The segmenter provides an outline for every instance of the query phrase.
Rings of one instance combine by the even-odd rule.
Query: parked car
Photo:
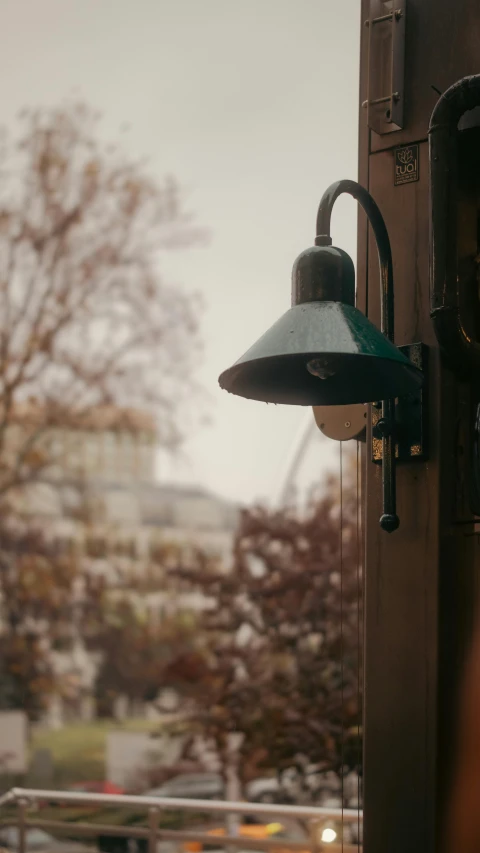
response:
[[[149,796],[184,798],[195,799],[224,799],[226,794],[224,782],[220,774],[212,773],[187,773],[178,775],[159,787],[150,790],[144,793]],[[253,780],[245,785],[245,797],[249,802],[272,803],[291,803],[292,799],[287,790],[275,777],[266,777]]]
[[[67,790],[73,792],[91,793],[100,794],[125,794],[125,789],[109,781],[87,781],[85,782],[81,782],[70,786]]]
[[[219,774],[211,773],[185,773],[177,776],[171,779],[164,784],[158,787],[145,792],[145,796],[194,799],[225,799],[225,788],[223,780]]]
[[[309,841],[304,830],[298,822],[290,819],[281,823],[277,822],[266,822],[249,815],[241,817],[241,823],[238,829],[238,835],[250,841],[262,841],[266,839],[272,839],[285,842],[285,847],[277,848],[279,853],[290,853],[289,841],[301,842],[305,841],[305,850],[299,853],[309,853]],[[218,843],[226,834],[226,829],[223,825],[219,827],[196,827],[198,831],[213,837],[211,844],[204,844],[197,842],[187,842],[182,845],[183,853],[224,853],[224,846]]]
[[[284,804],[292,802],[291,798],[285,787],[274,777],[257,778],[246,784],[245,789],[245,797],[249,802],[253,802],[269,804]]]
[[[93,848],[83,844],[71,841],[67,839],[58,839],[41,829],[33,828],[27,828],[25,832],[25,850],[37,853],[92,853]],[[8,853],[16,853],[19,849],[20,836],[18,827],[13,826],[9,827],[2,827],[0,830],[0,847],[8,851]]]

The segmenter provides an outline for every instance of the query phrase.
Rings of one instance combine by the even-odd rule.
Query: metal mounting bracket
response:
[[[424,462],[428,457],[428,402],[427,398],[428,388],[427,380],[428,358],[428,347],[421,343],[417,343],[399,347],[400,351],[410,359],[424,374],[425,379],[422,389],[415,393],[397,399],[395,405],[395,425],[396,447],[395,458],[397,463],[416,462]],[[376,463],[382,463],[382,438],[377,426],[381,416],[381,403],[374,403],[372,407],[372,431],[371,454],[372,461]]]
[[[404,77],[405,43],[406,0],[370,0],[369,18],[364,23],[369,29],[368,97],[361,105],[367,109],[367,121],[369,128],[379,134],[385,134],[402,129],[404,125]]]
[[[367,404],[350,404],[352,405],[334,406],[313,406],[314,419],[319,430],[328,438],[339,441],[356,440],[365,442],[366,438],[366,428],[368,408]]]

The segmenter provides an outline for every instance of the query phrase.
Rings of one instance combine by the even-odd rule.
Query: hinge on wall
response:
[[[404,77],[406,0],[370,0],[369,18],[364,22],[369,31],[368,99],[361,104],[367,111],[367,121],[369,128],[379,134],[385,134],[402,129],[404,125]]]

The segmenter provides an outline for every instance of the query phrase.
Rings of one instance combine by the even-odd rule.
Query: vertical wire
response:
[[[361,459],[359,442],[357,442],[356,453],[356,539],[357,561],[357,629],[358,666],[357,677],[357,697],[358,713],[357,736],[358,745],[357,766],[357,842],[360,848],[360,809],[362,789],[361,790],[362,755],[363,725],[362,686],[363,664],[363,645],[362,618],[363,602],[361,572],[361,562],[362,556],[360,538],[361,508],[360,501],[360,467]],[[359,737],[362,728],[362,738]]]
[[[362,588],[361,609],[362,651],[362,689],[363,693],[362,716],[362,768],[361,787],[362,809],[362,837],[363,839],[364,821],[364,792],[365,788],[364,761],[365,752],[364,748],[365,724],[365,698],[366,694],[365,681],[365,654],[366,600],[366,560],[365,556],[366,552],[366,515],[361,506],[359,510],[360,518],[360,537],[362,560]],[[361,489],[366,483],[366,474],[367,458],[366,453],[361,468]]]
[[[340,535],[339,540],[340,562],[340,656],[341,678],[341,819],[342,831],[341,848],[343,853],[344,845],[344,724],[345,720],[344,711],[344,662],[343,605],[343,465],[342,442],[340,442],[340,479],[339,483],[340,489]]]

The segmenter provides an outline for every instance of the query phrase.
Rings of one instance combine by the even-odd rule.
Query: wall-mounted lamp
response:
[[[301,253],[294,263],[292,275],[292,307],[230,368],[219,376],[219,386],[236,395],[265,402],[312,406],[341,405],[382,401],[382,414],[375,425],[382,442],[383,480],[383,513],[379,522],[384,530],[391,532],[398,528],[399,521],[396,510],[395,467],[395,398],[416,393],[421,386],[424,374],[393,344],[394,324],[393,278],[390,242],[383,218],[372,196],[356,182],[345,180],[331,185],[324,194],[318,209],[315,245]],[[330,226],[332,207],[342,193],[351,194],[365,210],[376,238],[380,268],[381,308],[381,332],[355,306],[355,277],[352,259],[343,251],[331,245]]]

